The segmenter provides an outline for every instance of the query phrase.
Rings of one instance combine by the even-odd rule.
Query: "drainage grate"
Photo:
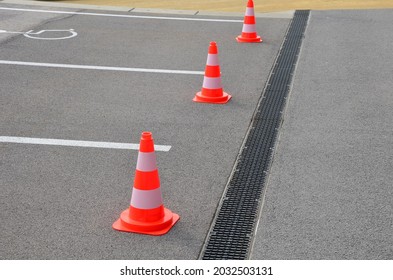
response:
[[[216,216],[201,253],[201,259],[207,260],[212,259],[248,259],[250,248],[257,219],[262,195],[274,148],[278,130],[281,123],[281,112],[284,108],[291,82],[293,73],[309,16],[309,11],[296,11],[283,43],[282,47],[274,65],[268,83],[265,88],[264,93],[254,117],[246,140],[218,209]]]

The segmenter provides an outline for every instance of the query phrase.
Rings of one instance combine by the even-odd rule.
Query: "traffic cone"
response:
[[[168,232],[179,219],[178,215],[165,208],[162,201],[159,176],[156,164],[156,157],[154,149],[154,144],[151,132],[143,132],[141,137],[140,144],[133,189],[131,199],[130,207],[121,213],[120,217],[112,226],[115,230],[153,235],[162,235]]]
[[[222,104],[227,103],[232,96],[223,91],[222,85],[220,69],[218,59],[218,50],[216,42],[211,42],[209,48],[202,89],[201,91],[197,93],[193,99],[194,102],[213,103],[218,104]]]
[[[255,43],[262,42],[262,41],[261,37],[257,35],[255,24],[254,5],[253,0],[248,0],[247,6],[244,19],[244,22],[242,30],[242,34],[240,35],[236,38],[238,42],[244,43],[248,42],[249,43]]]

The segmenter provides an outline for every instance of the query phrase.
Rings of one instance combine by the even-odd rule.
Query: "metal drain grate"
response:
[[[281,112],[284,108],[293,73],[309,16],[309,11],[296,11],[293,19],[289,28],[265,89],[257,111],[254,116],[248,135],[225,192],[201,253],[201,259],[207,260],[212,259],[216,260],[223,259],[248,259],[250,248],[265,183],[277,135],[281,122]]]

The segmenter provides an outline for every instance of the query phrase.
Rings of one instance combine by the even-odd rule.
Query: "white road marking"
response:
[[[42,30],[35,32],[32,30],[25,32],[19,32],[3,30],[0,30],[0,33],[13,34],[23,34],[25,37],[33,39],[46,40],[60,40],[72,38],[77,36],[77,32],[74,31],[74,29],[60,29],[62,30],[57,29],[55,30]],[[40,37],[42,33],[46,33],[50,32],[55,32],[70,33],[66,36],[60,37]]]
[[[80,147],[101,148],[116,149],[135,150],[139,150],[139,144],[127,143],[103,142],[84,141],[74,140],[53,139],[41,138],[16,137],[7,136],[0,136],[0,142],[5,143],[33,144],[42,145],[68,146],[73,147]],[[172,148],[168,145],[154,145],[155,151],[160,151],[167,152]]]
[[[10,8],[0,7],[0,10],[10,10],[17,11],[34,12],[45,13],[62,14],[81,15],[94,16],[111,17],[128,18],[149,19],[168,20],[191,21],[214,22],[218,22],[239,23],[243,23],[243,20],[216,19],[200,18],[191,18],[169,17],[147,16],[128,15],[120,14],[106,14],[100,13],[78,12],[62,11],[48,10],[28,9],[14,8]]]
[[[77,32],[74,31],[74,29],[70,29],[66,30],[60,29],[62,30],[41,30],[37,32],[33,32],[34,30],[27,31],[27,32],[23,34],[25,37],[33,39],[44,40],[60,40],[72,38],[77,36]],[[51,32],[55,32],[70,33],[66,36],[60,37],[41,37],[40,38],[41,34]]]
[[[63,68],[75,69],[96,70],[112,71],[135,72],[153,73],[174,74],[178,74],[199,75],[204,75],[204,71],[195,71],[179,70],[157,69],[138,68],[116,67],[103,66],[85,65],[65,64],[47,63],[16,61],[0,60],[0,64],[7,65],[30,66],[40,67]]]
[[[0,30],[0,33],[17,34],[23,34],[26,32],[16,32],[12,31]]]

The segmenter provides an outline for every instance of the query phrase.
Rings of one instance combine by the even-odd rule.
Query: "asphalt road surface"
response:
[[[178,19],[146,18],[143,14],[109,11],[84,11],[97,15],[53,13],[0,9],[2,30],[18,32],[73,29],[77,36],[59,40],[32,39],[20,34],[1,34],[1,71],[1,136],[69,140],[138,143],[142,131],[152,131],[156,144],[172,146],[169,152],[157,152],[158,163],[165,206],[180,215],[181,219],[166,236],[155,237],[117,232],[110,227],[129,204],[138,151],[7,143],[1,143],[1,259],[196,259],[201,249],[214,214],[273,63],[284,38],[290,19],[261,18],[257,20],[257,30],[265,40],[263,44],[238,44],[234,38],[242,31],[243,18],[191,16],[187,18],[207,20],[195,21]],[[193,96],[201,89],[208,48],[210,41],[217,41],[224,90],[233,96],[231,101],[225,105],[192,103]],[[155,73],[73,68],[43,67],[44,63],[68,65],[197,71],[197,74]],[[3,4],[2,8],[8,8],[61,11],[71,11],[67,9]],[[58,37],[71,35],[65,35],[55,32],[35,36]],[[14,65],[15,60],[26,65]]]
[[[0,2],[0,140],[0,259],[197,259],[269,75],[284,38],[291,18],[257,17],[256,29],[265,41],[260,44],[238,44],[234,38],[242,31],[242,17],[165,14],[147,14],[122,11],[6,4]],[[273,162],[251,255],[252,259],[393,259],[392,141],[393,137],[392,60],[392,10],[366,10],[362,11],[312,11],[299,59]],[[138,144],[142,131],[152,131],[156,144],[168,148],[156,152],[165,207],[180,215],[180,220],[167,235],[157,237],[119,232],[112,229],[112,224],[129,205],[138,150],[126,149],[9,143],[6,137],[50,139],[84,141]],[[224,105],[193,103],[192,98],[201,89],[208,46],[211,41],[217,41],[224,90],[232,95],[231,101]]]

